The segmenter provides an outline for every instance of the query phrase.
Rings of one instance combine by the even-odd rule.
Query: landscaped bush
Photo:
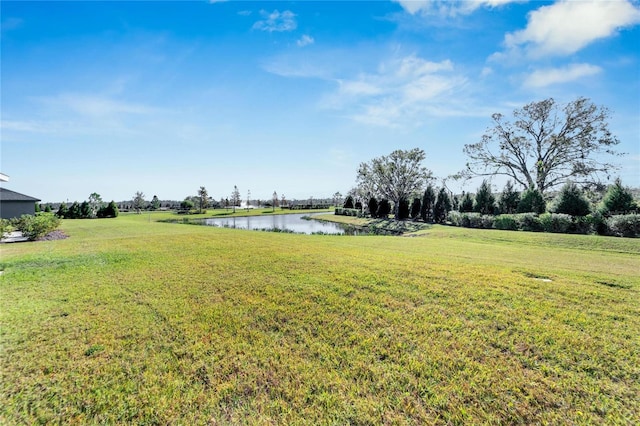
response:
[[[546,213],[539,216],[538,219],[543,231],[545,232],[558,233],[569,233],[573,224],[572,217],[571,215],[559,213]]]
[[[493,216],[485,215],[478,213],[461,213],[457,211],[451,211],[448,215],[448,219],[453,225],[457,226],[470,228],[489,229],[493,228],[495,219]]]
[[[501,214],[503,215],[496,216],[494,220],[494,226],[496,229],[507,230],[518,230],[518,223],[514,215],[510,214]]]
[[[13,220],[13,224],[16,229],[22,233],[22,235],[32,241],[44,236],[53,231],[60,225],[60,220],[55,214],[41,212],[33,216],[31,215],[23,215],[19,218]]]
[[[627,215],[619,215],[610,217],[606,221],[610,235],[625,237],[636,237],[640,236],[640,214],[629,214]]]
[[[7,219],[0,219],[0,238],[3,238],[5,234],[11,231],[12,227],[10,221]]]
[[[339,215],[357,217],[363,217],[363,214],[361,210],[352,208],[336,208],[335,211],[335,215]]]
[[[518,224],[518,229],[525,231],[533,231],[535,232],[542,231],[542,227],[537,214],[533,213],[519,213],[514,216]]]

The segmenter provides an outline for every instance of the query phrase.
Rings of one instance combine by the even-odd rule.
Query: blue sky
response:
[[[273,191],[288,198],[329,197],[338,190],[344,194],[354,185],[358,164],[397,149],[423,148],[427,155],[425,164],[440,179],[464,169],[463,145],[479,141],[495,111],[508,114],[515,108],[550,97],[562,103],[584,96],[611,110],[610,128],[622,143],[617,148],[629,155],[617,160],[622,169],[614,173],[627,185],[640,187],[640,4],[636,1],[525,1],[491,0],[468,2],[422,1],[172,2],[1,2],[1,171],[12,178],[4,187],[49,201],[83,201],[94,191],[107,200],[130,200],[137,190],[162,199],[183,199],[204,185],[214,198],[228,197],[236,184],[244,196],[249,189],[253,198],[270,199]],[[474,191],[479,182],[471,182],[464,189]],[[499,190],[504,182],[498,179],[493,182]]]

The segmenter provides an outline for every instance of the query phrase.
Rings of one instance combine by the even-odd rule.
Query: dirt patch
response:
[[[55,230],[46,235],[42,237],[37,239],[37,241],[47,241],[60,240],[68,238],[68,236],[64,232],[59,230]]]

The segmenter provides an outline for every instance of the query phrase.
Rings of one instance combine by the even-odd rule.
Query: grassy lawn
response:
[[[636,424],[640,423],[640,240],[592,236],[527,233],[434,226],[413,238],[373,236],[312,236],[160,223],[169,214],[123,215],[116,219],[63,221],[62,229],[71,237],[65,240],[1,245],[0,258],[0,424],[64,423],[213,424]]]

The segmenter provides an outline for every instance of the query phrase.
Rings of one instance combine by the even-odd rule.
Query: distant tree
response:
[[[44,212],[47,213],[51,213],[52,211],[51,205],[49,204],[48,203],[45,207]]]
[[[600,211],[604,214],[615,213],[622,214],[626,214],[637,210],[638,208],[633,198],[633,196],[630,190],[622,185],[620,178],[617,178],[612,186],[609,187],[602,201]]]
[[[280,206],[283,207],[287,205],[287,202],[285,194],[282,194],[281,198],[281,202]]]
[[[483,181],[477,191],[475,198],[474,206],[473,211],[485,215],[491,215],[494,213],[495,205],[495,198],[492,192],[490,184],[487,180],[483,180]]]
[[[35,213],[38,213],[42,211],[41,205],[39,203],[35,203],[35,207],[34,209]]]
[[[473,211],[474,203],[474,199],[471,194],[472,193],[467,192],[465,193],[464,193],[461,201],[459,211],[462,212],[471,212]]]
[[[388,199],[383,199],[379,201],[376,217],[384,219],[387,219],[389,215],[391,212],[391,205]]]
[[[537,189],[533,188],[529,188],[522,193],[517,208],[517,213],[526,213],[531,212],[541,214],[546,211],[546,203],[543,196]]]
[[[150,209],[155,211],[159,209],[161,205],[160,201],[157,196],[158,195],[154,195],[150,203]]]
[[[419,197],[415,197],[417,198],[414,198],[411,204],[410,211],[410,215],[411,219],[416,220],[420,217],[420,215],[422,204],[421,200]]]
[[[494,127],[488,130],[478,143],[465,145],[464,150],[471,162],[467,163],[467,174],[484,176],[505,175],[513,179],[525,189],[534,188],[543,194],[549,189],[571,180],[586,184],[598,182],[598,173],[608,174],[615,167],[611,164],[600,162],[601,154],[616,154],[612,147],[619,144],[619,140],[609,131],[608,124],[609,113],[606,108],[598,107],[585,98],[580,97],[562,107],[551,98],[538,102],[533,102],[513,112],[515,122],[506,121],[501,113],[492,114]]]
[[[188,211],[189,211],[194,208],[195,204],[192,200],[188,197],[180,203],[180,206],[181,210]]]
[[[343,207],[347,209],[353,209],[354,207],[354,200],[352,196],[350,195],[348,195],[346,199]]]
[[[375,197],[371,197],[368,202],[368,209],[372,217],[376,217],[377,212],[378,208],[378,202],[376,198]]]
[[[428,184],[423,194],[421,205],[421,217],[424,222],[433,222],[433,210],[436,199],[436,195],[434,190],[431,184]]]
[[[562,188],[560,192],[557,196],[553,205],[551,211],[555,213],[561,213],[568,214],[572,216],[587,216],[590,212],[590,204],[578,186],[572,182],[567,182]]]
[[[278,203],[278,195],[276,191],[274,191],[272,195],[272,211],[275,212],[275,209]]]
[[[66,214],[65,218],[72,219],[77,219],[81,218],[81,213],[80,204],[76,201],[75,200],[67,211],[67,216]]]
[[[238,187],[234,185],[234,189],[231,195],[231,197],[230,201],[233,208],[233,209],[234,214],[236,210],[236,207],[240,205],[241,198],[240,193]]]
[[[410,208],[409,201],[403,198],[401,198],[398,202],[399,205],[395,209],[396,213],[395,214],[395,219],[398,220],[404,220],[408,218],[409,218],[410,212]]]
[[[202,213],[205,208],[207,207],[209,198],[208,193],[205,187],[201,186],[198,191],[198,203],[199,213]]]
[[[87,217],[96,217],[99,210],[99,209],[103,207],[104,203],[100,195],[99,194],[94,192],[90,194],[88,201],[89,206],[90,210],[90,215]]]
[[[108,205],[102,207],[98,210],[97,215],[100,218],[114,218],[118,216],[119,212],[117,204],[112,200]]]
[[[502,192],[498,201],[498,205],[500,213],[505,214],[511,214],[516,213],[519,201],[520,201],[520,193],[514,189],[512,181],[508,180],[504,187]]]
[[[448,212],[451,211],[452,207],[450,198],[444,186],[439,192],[434,207],[434,221],[437,223],[444,223],[446,220]]]
[[[65,202],[62,202],[59,207],[56,213],[56,217],[57,216],[60,218],[66,218],[68,215],[68,210],[67,206]]]
[[[134,197],[132,201],[132,207],[136,212],[137,214],[141,214],[141,210],[145,208],[146,206],[146,202],[144,198],[145,197],[143,192],[137,191],[134,196]]]
[[[342,195],[339,191],[333,194],[333,202],[334,206],[338,206],[341,205],[342,201]]]
[[[361,163],[358,169],[357,176],[358,187],[366,189],[366,193],[371,194],[379,198],[385,198],[393,202],[396,218],[399,218],[400,199],[409,200],[414,194],[422,192],[425,185],[431,177],[431,172],[422,165],[426,156],[423,150],[416,148],[408,151],[397,150],[388,155],[375,158],[366,163]]]
[[[83,201],[80,206],[80,210],[81,214],[80,213],[80,218],[91,218],[93,217],[91,207],[88,201]]]

